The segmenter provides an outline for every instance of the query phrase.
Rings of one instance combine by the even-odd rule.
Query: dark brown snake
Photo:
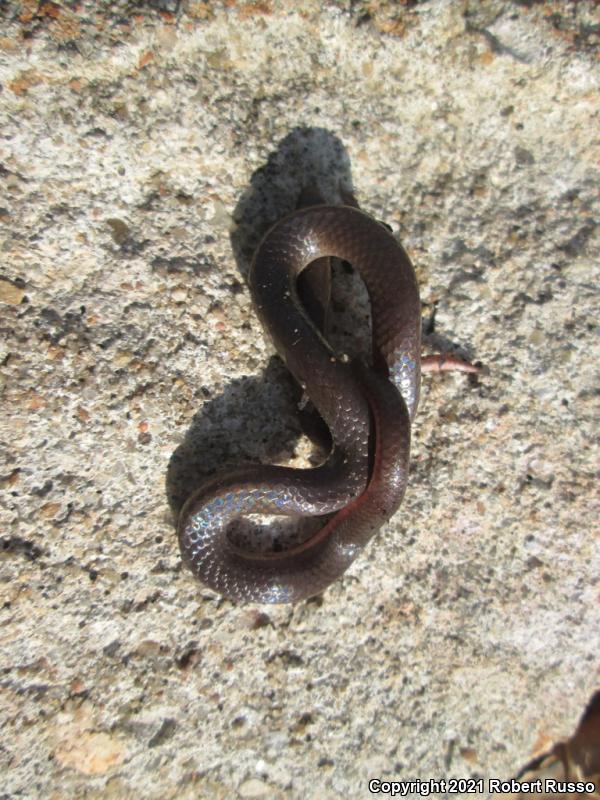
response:
[[[261,465],[207,479],[186,502],[179,517],[178,534],[183,559],[199,580],[224,596],[238,601],[280,603],[295,602],[318,594],[343,574],[376,532],[399,508],[407,483],[411,423],[417,408],[420,384],[421,315],[419,293],[413,267],[404,249],[386,228],[356,207],[319,205],[296,211],[275,224],[263,239],[254,256],[249,281],[255,309],[277,350],[328,426],[333,444],[329,457],[319,468],[303,469]],[[365,282],[371,303],[373,352],[371,364],[353,362],[335,353],[303,307],[296,288],[299,275],[309,264],[322,257],[337,257],[354,265]],[[319,530],[300,545],[275,553],[245,552],[229,540],[226,527],[240,515],[257,514],[329,516]]]

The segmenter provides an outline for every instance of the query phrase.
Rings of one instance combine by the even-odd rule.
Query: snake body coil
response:
[[[232,599],[255,602],[295,602],[321,592],[343,573],[374,534],[400,506],[407,480],[411,422],[418,404],[420,381],[420,300],[414,271],[406,252],[385,227],[355,207],[322,205],[298,210],[276,224],[259,244],[250,272],[250,287],[256,311],[279,353],[328,426],[334,443],[326,463],[312,470],[260,465],[209,479],[188,499],[180,515],[178,534],[183,558],[194,574],[206,585]],[[373,337],[372,365],[349,363],[337,356],[304,309],[297,292],[298,275],[313,261],[331,255],[352,263],[366,284],[371,304]],[[241,550],[227,537],[227,526],[238,516],[258,513],[309,516],[333,515],[302,544],[276,553],[258,553]]]

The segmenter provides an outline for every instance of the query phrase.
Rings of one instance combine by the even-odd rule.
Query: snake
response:
[[[248,282],[254,308],[275,349],[328,428],[331,438],[330,452],[319,467],[303,468],[258,464],[207,477],[185,502],[178,519],[178,538],[183,561],[202,583],[230,600],[255,603],[295,603],[319,594],[341,577],[383,525],[396,513],[403,499],[408,479],[411,425],[419,402],[421,366],[421,304],[414,268],[404,248],[387,227],[356,206],[319,204],[297,209],[274,224],[257,247],[250,269]],[[371,309],[372,351],[368,357],[352,359],[332,347],[321,327],[309,313],[299,291],[299,279],[316,260],[338,257],[358,271],[367,288]],[[235,542],[228,532],[236,519],[258,514],[320,518],[316,528],[305,540],[278,551],[259,552]]]

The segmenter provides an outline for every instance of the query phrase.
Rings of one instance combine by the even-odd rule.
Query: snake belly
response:
[[[421,319],[419,293],[413,267],[404,249],[384,226],[355,207],[319,205],[299,210],[277,222],[265,236],[254,255],[249,280],[255,310],[284,362],[317,409],[330,430],[333,445],[327,460],[318,468],[306,469],[258,465],[209,478],[188,498],[179,517],[178,536],[183,560],[201,582],[232,600],[262,603],[295,602],[318,594],[343,574],[374,534],[397,511],[406,489],[410,443],[410,427],[419,400]],[[298,275],[310,264],[321,257],[335,257],[351,263],[365,281],[371,304],[373,353],[370,366],[336,354],[303,308],[297,290]],[[327,517],[320,529],[301,544],[279,552],[260,553],[242,550],[229,540],[226,529],[237,517],[256,513]]]

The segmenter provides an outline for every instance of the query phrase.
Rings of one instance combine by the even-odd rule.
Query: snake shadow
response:
[[[220,395],[208,398],[196,412],[182,442],[171,455],[166,476],[166,494],[175,522],[185,501],[204,479],[219,471],[252,463],[280,463],[294,456],[296,446],[303,433],[298,416],[299,389],[280,360],[274,355],[260,375],[233,379]],[[246,281],[254,251],[267,230],[279,219],[294,209],[300,192],[307,186],[317,187],[326,203],[341,203],[341,192],[352,192],[350,160],[341,139],[324,129],[299,127],[288,134],[268,157],[265,164],[252,175],[248,188],[243,192],[233,213],[235,227],[230,237],[233,254],[240,276]]]

